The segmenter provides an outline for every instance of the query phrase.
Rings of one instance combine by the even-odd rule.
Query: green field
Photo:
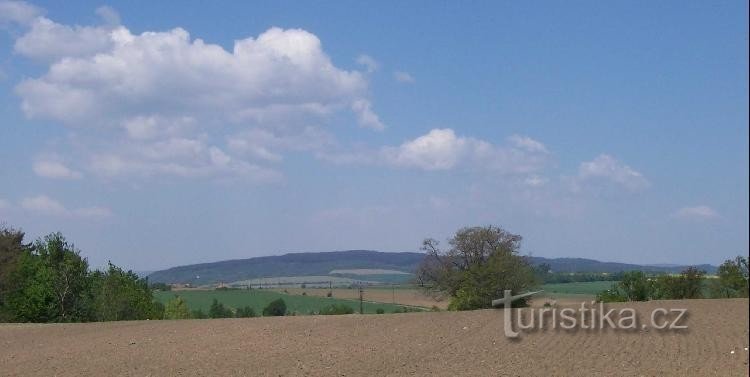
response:
[[[609,289],[615,281],[596,281],[592,282],[581,282],[567,283],[545,284],[541,287],[546,293],[551,294],[560,294],[595,295],[602,291]]]
[[[182,297],[186,302],[190,310],[200,309],[207,313],[213,299],[217,299],[222,304],[231,308],[238,308],[248,306],[253,307],[256,313],[261,313],[264,307],[277,298],[283,298],[287,306],[288,313],[293,313],[299,315],[306,315],[313,311],[317,312],[324,307],[334,304],[344,304],[350,306],[355,312],[359,312],[359,301],[322,297],[291,295],[265,290],[255,289],[251,290],[198,290],[192,291],[154,292],[154,298],[165,304],[170,300],[174,298],[176,294]],[[363,309],[366,314],[374,314],[379,307],[387,313],[391,313],[403,307],[399,305],[364,302]]]

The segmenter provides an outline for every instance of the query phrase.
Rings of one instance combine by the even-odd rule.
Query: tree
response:
[[[236,312],[236,317],[239,318],[249,318],[256,317],[257,315],[255,311],[252,307],[248,306],[246,306],[242,308],[238,308]]]
[[[14,314],[7,305],[8,296],[17,286],[16,282],[13,276],[18,267],[20,259],[24,251],[28,250],[31,245],[23,244],[24,232],[0,224],[0,322],[6,322],[14,319]]]
[[[150,319],[160,319],[159,308],[155,306],[152,292],[148,285],[147,280],[130,271],[127,272],[109,262],[106,272],[96,271],[91,274],[92,286],[93,305],[95,320],[100,321],[135,320]]]
[[[179,296],[175,296],[175,298],[171,300],[165,305],[164,312],[164,319],[187,319],[191,317],[191,314],[189,310],[185,301]]]
[[[8,296],[8,305],[14,313],[16,320],[26,322],[77,322],[89,320],[91,316],[88,271],[88,263],[72,245],[67,243],[61,233],[53,233],[35,242],[31,250],[24,251],[20,257],[18,267],[12,276],[18,287]]]
[[[693,267],[689,267],[678,276],[666,275],[657,276],[654,288],[654,298],[661,299],[693,299],[702,297],[702,289],[705,272]]]
[[[280,298],[270,302],[262,311],[263,316],[282,316],[286,315],[287,309],[286,304],[282,298]]]
[[[211,318],[229,318],[233,317],[233,313],[230,309],[225,307],[223,304],[219,303],[217,299],[214,298],[208,312],[208,316]]]
[[[519,255],[521,236],[510,233],[500,227],[481,227],[461,228],[449,241],[450,248],[444,251],[439,248],[439,243],[433,239],[425,239],[422,248],[427,254],[417,272],[417,280],[426,290],[446,294],[452,297],[449,308],[453,310],[466,310],[491,307],[492,300],[503,296],[505,290],[511,290],[514,295],[535,287],[538,283],[533,270],[526,258]],[[524,305],[526,300],[521,300],[520,305]]]
[[[646,275],[643,271],[629,271],[624,273],[622,279],[619,284],[620,289],[625,298],[629,301],[647,301],[653,296],[653,285]]]
[[[732,298],[735,297],[748,297],[748,259],[738,255],[736,258],[727,260],[718,267],[717,274],[718,278],[711,283],[711,292],[714,297]]]

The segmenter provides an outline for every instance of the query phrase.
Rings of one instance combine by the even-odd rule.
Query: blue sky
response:
[[[0,220],[25,230],[31,238],[61,230],[98,267],[109,261],[129,268],[147,270],[181,264],[291,252],[354,249],[416,251],[425,237],[444,239],[461,226],[496,224],[524,236],[523,251],[536,256],[565,256],[640,263],[720,263],[724,258],[748,253],[748,2],[474,2],[470,8],[457,2],[228,2],[209,6],[200,2],[0,2]]]

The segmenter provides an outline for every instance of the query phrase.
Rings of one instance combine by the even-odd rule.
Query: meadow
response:
[[[154,292],[154,298],[165,304],[177,295],[185,300],[190,310],[202,310],[207,313],[214,298],[224,305],[231,308],[252,307],[256,313],[261,313],[264,307],[274,300],[281,298],[285,301],[288,313],[293,313],[299,315],[304,315],[319,311],[323,308],[335,304],[343,304],[349,306],[358,313],[360,304],[358,300],[353,300],[305,295],[291,295],[268,290],[254,289],[250,290],[242,289],[234,290],[198,290],[164,291]],[[379,309],[383,309],[387,314],[402,310],[403,306],[384,303],[363,302],[364,314],[374,314]]]

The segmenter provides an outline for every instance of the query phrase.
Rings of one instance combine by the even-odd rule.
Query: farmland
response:
[[[356,311],[359,311],[359,301],[306,295],[288,295],[283,293],[260,289],[244,290],[195,290],[168,292],[154,292],[155,298],[164,304],[174,298],[176,294],[183,298],[191,310],[199,310],[208,311],[213,299],[231,308],[238,308],[248,306],[252,307],[259,314],[265,306],[275,299],[283,298],[287,306],[288,312],[303,315],[313,312],[319,312],[322,308],[334,304],[346,304]],[[375,313],[378,309],[382,309],[387,313],[391,313],[402,307],[386,303],[381,303],[364,302],[363,307],[365,314]]]
[[[314,376],[343,376],[372,375],[385,376],[526,375],[530,376],[573,375],[746,376],[748,365],[748,299],[718,300],[656,301],[612,305],[634,307],[642,316],[657,307],[683,307],[689,310],[688,331],[578,331],[548,330],[526,333],[518,340],[509,340],[503,336],[503,310],[481,310],[465,312],[429,312],[386,315],[365,315],[274,317],[239,319],[114,322],[77,324],[0,324],[0,374],[38,376],[92,376],[109,375],[132,376],[163,375],[201,376],[215,375]]]

